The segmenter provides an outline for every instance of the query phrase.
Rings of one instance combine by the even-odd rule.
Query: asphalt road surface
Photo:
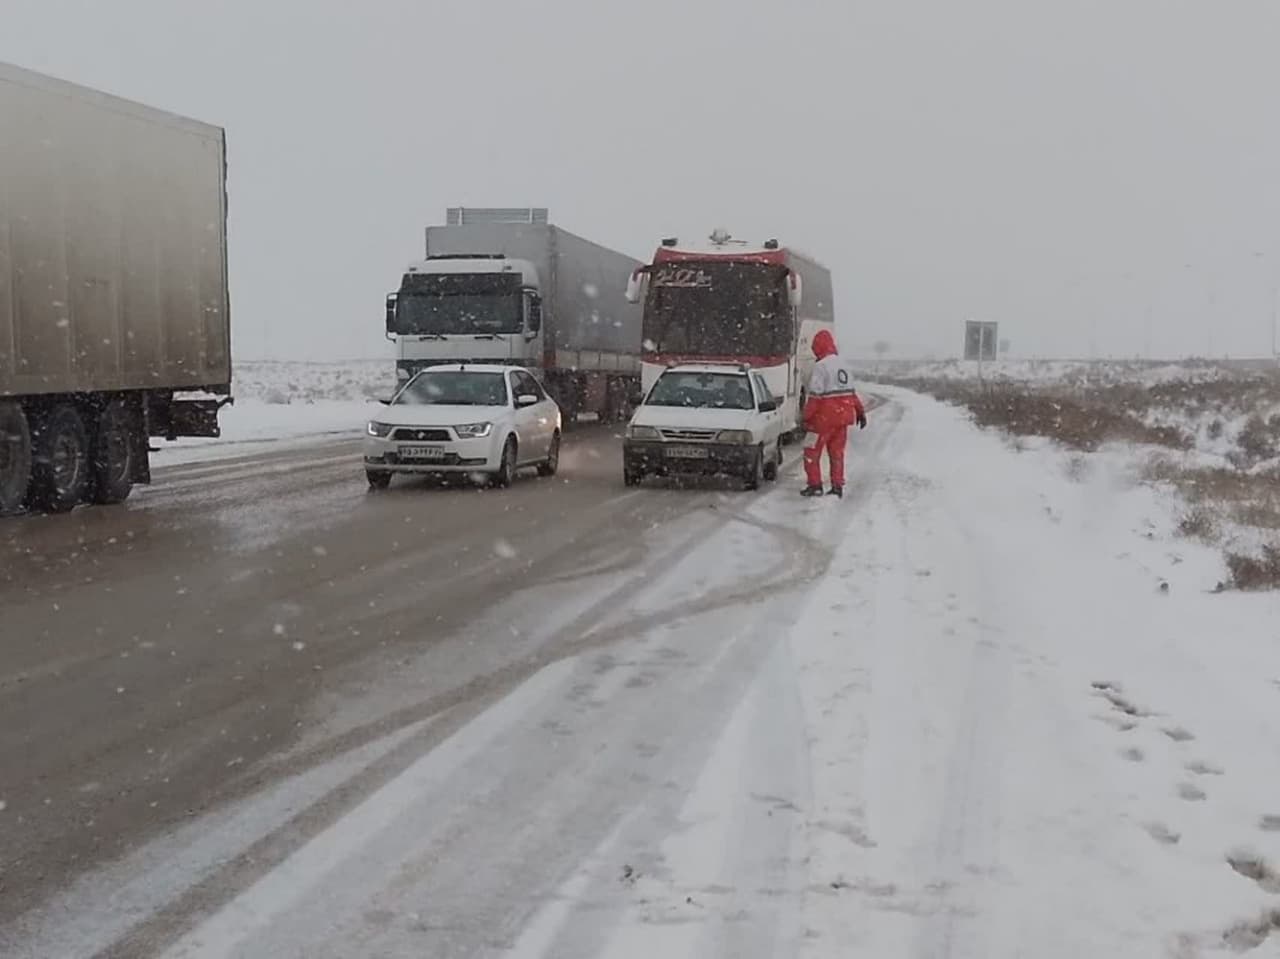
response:
[[[620,442],[611,430],[587,427],[566,441],[558,478],[523,478],[509,491],[486,491],[401,480],[383,494],[366,491],[355,441],[345,440],[167,469],[125,505],[0,523],[0,954],[157,955],[256,879],[543,669],[574,653],[595,653],[594,679],[571,686],[582,696],[614,667],[609,644],[664,628],[692,629],[687,645],[649,653],[699,666],[700,683],[715,682],[732,636],[777,634],[751,602],[805,582],[822,569],[830,553],[785,529],[741,515],[759,496],[719,483],[628,490],[621,483]],[[488,885],[472,886],[453,910],[456,927],[413,930],[415,955],[479,955],[511,918]],[[203,866],[165,877],[163,861],[107,868],[144,854],[166,836],[216,836],[227,833]],[[299,784],[273,822],[210,821],[283,783]],[[544,717],[537,732],[540,758],[522,787],[535,794],[551,768],[544,747],[566,733],[566,719]],[[298,940],[259,941],[240,929],[246,952],[179,950],[180,955],[286,955]],[[719,560],[672,581],[671,570],[717,535]],[[742,693],[735,680],[714,696],[700,685],[663,694],[703,697],[709,708],[727,709]],[[613,716],[596,753],[644,717]],[[739,617],[708,630],[702,615],[736,608]],[[640,745],[654,753],[678,731],[665,727]],[[141,892],[121,883],[142,870],[159,877]],[[601,831],[614,813],[585,807],[581,813]],[[623,682],[630,691],[655,682],[644,669]],[[507,825],[522,802],[514,798],[498,817]],[[792,446],[786,487],[798,486]],[[297,955],[331,954],[314,941]],[[97,875],[109,888],[83,885]],[[520,764],[495,755],[487,763]]]

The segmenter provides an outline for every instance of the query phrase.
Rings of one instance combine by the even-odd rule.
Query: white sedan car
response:
[[[678,474],[727,475],[741,478],[747,489],[758,489],[762,480],[776,480],[782,459],[782,422],[779,404],[761,375],[748,367],[726,364],[693,363],[673,366],[663,371],[633,416],[624,441],[624,481],[629,487],[639,483],[649,474],[668,476]]]
[[[386,409],[368,424],[363,462],[371,488],[386,489],[394,474],[475,474],[487,477],[496,486],[510,486],[518,469],[534,466],[544,476],[554,475],[558,467],[562,422],[560,409],[526,368],[499,365],[457,364],[426,368],[411,379],[386,404]]]

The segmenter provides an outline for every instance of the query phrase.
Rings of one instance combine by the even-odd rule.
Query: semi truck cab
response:
[[[538,272],[531,262],[502,255],[444,254],[411,263],[404,273],[399,290],[386,296],[386,336],[397,344],[397,380],[402,384],[426,367],[453,363],[495,363],[535,367],[543,366],[542,291]]]

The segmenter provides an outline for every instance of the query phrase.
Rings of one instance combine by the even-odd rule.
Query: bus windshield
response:
[[[793,316],[786,291],[786,268],[771,263],[692,262],[657,265],[651,272],[643,319],[643,335],[647,352],[724,356],[766,356],[790,354],[794,341]]]

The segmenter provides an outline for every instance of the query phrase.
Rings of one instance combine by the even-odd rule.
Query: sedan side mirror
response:
[[[516,397],[515,405],[517,409],[523,409],[535,405],[540,402],[539,398],[535,395],[531,394],[521,394]]]
[[[776,412],[778,408],[778,405],[776,401],[772,399],[768,399],[760,402],[758,408],[759,412],[766,413]]]

